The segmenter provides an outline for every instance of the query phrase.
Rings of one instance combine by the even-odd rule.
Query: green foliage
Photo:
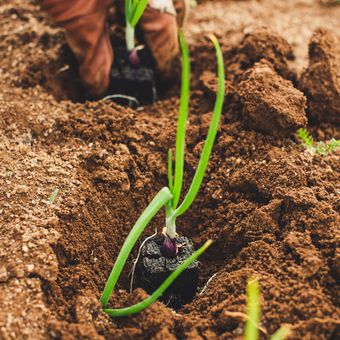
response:
[[[218,91],[214,107],[212,119],[205,142],[195,174],[191,184],[187,193],[183,201],[179,207],[175,210],[174,215],[177,217],[181,215],[188,210],[191,205],[196,197],[204,177],[217,132],[220,118],[222,111],[224,101],[225,91],[225,78],[223,57],[221,49],[216,37],[210,34],[210,38],[215,48],[216,55],[217,59],[218,87]],[[176,183],[176,177],[175,180]]]
[[[304,128],[300,128],[297,133],[297,135],[301,141],[303,146],[312,154],[326,155],[331,153],[335,151],[340,148],[340,140],[337,140],[333,138],[330,140],[326,142],[318,142],[316,143],[313,138],[308,131]]]
[[[315,153],[322,155],[326,155],[334,152],[338,149],[340,148],[340,140],[337,140],[333,138],[332,139],[325,143],[326,142],[318,142],[316,145],[315,149]]]
[[[172,155],[172,151],[170,148],[168,151],[168,185],[171,192],[173,192],[173,185],[174,187],[173,178],[173,166]]]
[[[124,266],[131,251],[144,229],[161,208],[165,206],[167,219],[174,221],[176,217],[188,209],[195,198],[202,181],[212,148],[217,131],[219,120],[222,110],[224,95],[224,69],[222,53],[219,45],[215,37],[211,37],[216,50],[218,65],[218,78],[219,88],[213,114],[212,120],[196,173],[188,193],[181,206],[179,207],[180,211],[174,211],[174,192],[179,199],[182,186],[183,177],[185,133],[189,102],[189,84],[190,68],[188,47],[183,34],[181,33],[179,38],[182,51],[182,83],[178,126],[176,142],[175,177],[173,182],[172,152],[169,149],[168,156],[168,175],[169,187],[161,189],[144,211],[131,230],[122,247],[104,288],[100,301],[103,307],[104,312],[113,317],[126,316],[139,312],[146,308],[157,299],[182,272],[189,265],[203,253],[210,245],[213,241],[209,240],[182,264],[171,274],[151,296],[137,304],[126,308],[116,309],[107,308],[108,302],[118,280]],[[130,2],[128,6],[136,6],[136,1]],[[133,10],[129,7],[127,13]]]
[[[173,209],[176,209],[180,196],[183,183],[184,162],[185,142],[186,127],[189,108],[190,90],[190,67],[189,50],[183,33],[181,32],[179,35],[179,40],[181,49],[182,61],[181,95],[180,100],[180,106],[179,110],[177,131],[176,138],[176,153],[175,174],[173,192]]]
[[[315,147],[314,146],[314,140],[313,138],[308,131],[304,128],[300,128],[297,133],[298,137],[299,137],[303,144],[307,149]]]
[[[148,1],[149,0],[125,0],[125,15],[126,21],[130,26],[134,28],[136,26],[140,19],[147,5]]]

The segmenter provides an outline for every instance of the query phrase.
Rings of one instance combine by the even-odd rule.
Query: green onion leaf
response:
[[[138,4],[132,13],[131,17],[130,18],[130,25],[133,27],[135,27],[140,19],[148,3],[148,0],[142,0],[138,1]]]
[[[133,12],[134,14],[139,4],[139,0],[132,0],[131,13],[132,15],[129,17],[132,18]]]
[[[131,13],[132,3],[131,1],[133,0],[125,0],[125,17],[126,23],[130,22],[131,20]]]
[[[217,61],[218,69],[218,91],[215,103],[212,120],[201,155],[200,160],[193,179],[187,194],[180,206],[175,210],[175,216],[179,216],[183,214],[191,205],[196,197],[202,182],[207,166],[213,146],[216,135],[217,134],[218,126],[223,107],[225,92],[225,78],[223,57],[221,49],[219,44],[215,36],[211,35],[210,38],[215,48],[216,52]],[[177,173],[175,176],[175,184],[176,180]],[[177,162],[177,154],[176,156],[176,164]],[[174,192],[176,188],[176,184],[174,190]],[[176,149],[177,152],[177,146]]]
[[[173,169],[172,162],[173,164],[172,157],[172,151],[170,148],[168,151],[168,182],[170,191],[173,193]]]
[[[181,49],[182,59],[181,93],[180,99],[180,103],[176,141],[175,169],[175,173],[173,195],[174,195],[173,202],[173,208],[176,209],[180,196],[182,188],[183,180],[184,163],[185,143],[185,136],[186,126],[189,108],[190,86],[190,68],[189,51],[187,43],[183,32],[179,32],[179,40]]]
[[[133,247],[143,231],[150,221],[156,214],[168,201],[172,199],[172,195],[168,188],[166,187],[159,191],[144,211],[137,221],[127,237],[120,251],[109,277],[104,289],[100,300],[103,307],[106,307],[113,290],[116,284],[127,259]]]

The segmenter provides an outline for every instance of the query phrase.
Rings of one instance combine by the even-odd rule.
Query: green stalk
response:
[[[222,111],[224,101],[225,91],[225,78],[223,57],[221,49],[216,37],[211,35],[210,38],[215,48],[216,52],[218,68],[218,91],[213,112],[212,122],[211,123],[202,152],[198,166],[188,192],[180,206],[176,209],[174,213],[176,217],[182,215],[191,205],[196,197],[202,182],[207,166],[213,146],[217,132],[220,118]],[[177,163],[177,157],[176,160]],[[175,179],[176,182],[176,176]],[[175,192],[174,195],[175,198]]]
[[[132,6],[133,11],[130,18],[130,23],[132,27],[135,27],[139,21],[148,3],[148,0],[137,0],[139,1],[134,0],[134,2]]]
[[[156,214],[168,201],[172,199],[172,195],[168,188],[164,187],[165,188],[161,189],[141,215],[130,232],[123,245],[120,251],[116,261],[111,272],[100,299],[102,306],[106,307],[110,297],[119,277],[127,259],[133,247],[143,231],[150,221]]]
[[[132,10],[131,12],[132,4],[131,0],[125,0],[125,19],[126,23],[130,22],[131,16]]]
[[[125,0],[125,11],[126,31],[125,35],[126,41],[126,43],[128,51],[132,51],[135,47],[135,28],[141,17],[148,3],[148,0]]]
[[[132,27],[128,21],[126,24],[126,27],[125,34],[127,50],[130,51],[132,51],[135,47],[135,29],[133,26]]]
[[[252,278],[247,281],[247,312],[248,318],[246,322],[245,329],[244,340],[257,340],[259,336],[260,309],[260,299],[259,284],[257,279]]]
[[[128,316],[132,314],[138,313],[146,308],[158,299],[171,284],[185,269],[188,266],[195,260],[213,243],[209,240],[185,261],[173,272],[167,278],[154,293],[147,298],[140,302],[132,306],[126,308],[116,309],[104,309],[105,313],[112,317],[121,317]]]
[[[185,138],[186,126],[189,108],[190,88],[190,68],[189,51],[187,43],[183,32],[179,32],[179,41],[181,49],[182,61],[181,89],[180,103],[178,119],[178,123],[176,139],[175,169],[175,173],[173,193],[173,208],[176,209],[181,193],[183,181],[184,164],[185,142]]]
[[[171,192],[173,193],[173,166],[172,155],[172,151],[170,148],[168,151],[168,185]]]

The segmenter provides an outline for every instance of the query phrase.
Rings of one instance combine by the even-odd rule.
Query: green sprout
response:
[[[51,195],[48,200],[49,204],[53,204],[59,192],[59,189],[55,189]]]
[[[105,286],[100,300],[103,307],[104,312],[113,317],[126,316],[139,312],[146,308],[162,295],[163,293],[178,276],[211,245],[212,241],[209,240],[174,271],[169,276],[153,294],[141,302],[126,308],[115,309],[107,308],[108,302],[118,280],[124,266],[131,251],[144,229],[161,208],[165,206],[166,214],[166,227],[164,247],[167,239],[172,245],[168,249],[168,256],[177,255],[175,222],[176,218],[185,212],[192,204],[197,194],[203,179],[214,141],[217,131],[223,105],[225,88],[223,55],[217,40],[214,36],[210,36],[216,52],[218,69],[218,91],[214,108],[212,120],[197,169],[188,192],[183,201],[178,207],[178,205],[183,179],[185,134],[189,105],[189,95],[190,67],[188,47],[183,33],[180,33],[179,37],[182,54],[182,81],[176,143],[176,151],[175,174],[173,181],[172,166],[172,153],[169,149],[168,171],[169,187],[165,187],[160,190],[138,219],[126,239],[121,249]]]
[[[260,298],[259,283],[257,279],[252,278],[247,281],[247,314],[248,316],[245,327],[245,332],[244,336],[245,340],[254,340],[258,339],[259,335],[259,325],[261,314],[260,302]]]
[[[135,28],[141,17],[147,5],[148,1],[149,0],[125,0],[125,10],[126,32],[126,43],[128,51],[133,51],[135,48]]]
[[[337,140],[333,138],[330,140],[326,142],[315,142],[313,138],[308,131],[304,128],[300,128],[297,133],[298,138],[301,140],[302,144],[306,149],[306,150],[312,154],[326,155],[336,151],[336,150],[340,148],[340,140]]]
[[[258,340],[259,336],[261,312],[260,301],[260,294],[259,283],[257,278],[250,278],[247,282],[247,318],[245,327],[244,340]],[[270,338],[270,340],[284,340],[291,333],[290,329],[286,326],[281,326]]]

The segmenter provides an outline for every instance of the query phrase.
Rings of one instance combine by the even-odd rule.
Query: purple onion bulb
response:
[[[128,59],[131,65],[131,66],[136,67],[138,67],[140,64],[140,58],[139,58],[137,49],[136,48],[132,50],[131,50],[129,54]]]
[[[172,239],[167,235],[164,236],[164,241],[161,250],[163,255],[168,258],[174,258],[177,256],[178,250],[175,237]]]

